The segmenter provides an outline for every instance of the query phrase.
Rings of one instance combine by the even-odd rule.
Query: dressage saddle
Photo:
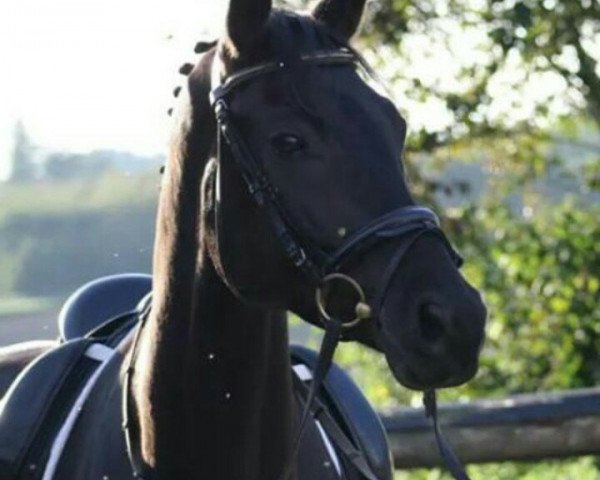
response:
[[[78,403],[85,401],[86,390],[114,347],[134,329],[140,312],[145,310],[151,300],[151,276],[139,274],[124,274],[99,279],[80,288],[68,299],[59,315],[60,346],[44,354],[29,365],[17,378],[0,404],[0,480],[40,480],[55,458],[56,439],[62,435],[66,425],[77,420],[70,417]],[[319,395],[319,401],[326,413],[321,426],[332,439],[337,454],[344,460],[344,449],[339,449],[336,440],[340,434],[362,453],[378,480],[389,480],[393,478],[391,458],[386,435],[379,418],[355,384],[341,368],[333,364]],[[297,395],[304,394],[317,360],[317,353],[301,346],[291,346],[291,358],[295,373],[294,384]]]

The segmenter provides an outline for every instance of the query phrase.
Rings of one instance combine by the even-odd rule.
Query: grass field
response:
[[[44,297],[59,295],[66,296],[85,282],[101,276],[129,271],[145,271],[149,270],[154,231],[154,222],[160,178],[155,170],[128,175],[117,172],[109,172],[96,179],[58,182],[45,180],[19,184],[0,183],[0,316],[35,313],[54,303]]]
[[[85,211],[109,210],[115,208],[132,207],[156,202],[160,178],[155,172],[148,172],[143,174],[128,176],[120,174],[107,174],[97,179],[84,181],[61,182],[41,181],[28,184],[0,184],[0,223],[9,215],[28,214],[34,212],[38,214],[46,214]]]

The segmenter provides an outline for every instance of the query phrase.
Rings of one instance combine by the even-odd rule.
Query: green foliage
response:
[[[454,62],[454,67],[447,71],[429,73],[430,78],[423,78],[423,73],[410,68],[398,69],[393,76],[413,91],[408,94],[411,98],[438,96],[456,120],[447,133],[454,136],[458,133],[471,136],[476,132],[484,134],[515,119],[492,119],[489,108],[498,100],[498,91],[493,89],[499,80],[508,84],[512,90],[519,91],[525,83],[542,84],[559,80],[565,85],[562,89],[561,108],[554,102],[556,98],[539,99],[532,114],[521,120],[524,125],[536,126],[536,118],[556,115],[556,110],[565,107],[587,113],[600,125],[600,83],[598,63],[600,57],[600,4],[593,0],[427,0],[416,2],[401,0],[381,0],[373,2],[372,17],[365,25],[366,42],[374,46],[384,43],[400,56],[399,65],[409,58],[424,59],[432,54]],[[533,100],[511,95],[510,101],[519,104]],[[443,85],[447,79],[451,76],[450,86]]]
[[[597,221],[600,216],[600,205],[590,206],[589,211],[576,208],[570,200],[562,204],[538,213],[528,220],[520,218],[503,205],[490,206],[483,212],[467,211],[466,215],[474,215],[477,219],[471,232],[465,229],[460,241],[470,253],[468,273],[485,293],[485,299],[490,311],[490,325],[488,331],[488,341],[479,378],[468,388],[473,392],[501,395],[512,392],[574,388],[595,385],[600,379],[600,365],[597,353],[600,347],[600,309],[597,303],[600,289],[600,226]]]
[[[472,480],[518,479],[523,480],[600,480],[600,473],[593,457],[583,457],[575,460],[552,461],[542,462],[535,464],[522,464],[508,463],[468,466],[468,472]],[[420,470],[409,472],[397,472],[394,480],[452,480],[449,475],[437,469],[430,470]]]

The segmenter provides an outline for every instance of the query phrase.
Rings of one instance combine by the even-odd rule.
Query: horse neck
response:
[[[179,479],[230,478],[253,480],[275,478],[281,471],[293,437],[293,410],[287,328],[283,313],[249,306],[238,300],[222,282],[205,252],[198,257],[197,226],[199,211],[190,205],[199,205],[198,193],[199,171],[195,182],[189,180],[181,168],[178,181],[165,181],[158,220],[155,265],[153,312],[143,333],[135,366],[133,392],[140,429],[140,443],[144,459],[158,474],[159,478]],[[191,188],[183,191],[187,181]]]

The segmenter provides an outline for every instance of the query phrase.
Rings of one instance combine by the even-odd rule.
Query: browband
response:
[[[245,68],[228,77],[224,82],[221,82],[219,70],[220,64],[216,56],[213,64],[212,79],[212,90],[210,94],[210,102],[214,106],[217,101],[227,95],[242,84],[260,76],[282,70],[288,65],[286,61],[271,61],[263,63],[259,65]],[[341,49],[339,50],[322,50],[308,54],[302,54],[295,60],[307,65],[317,65],[354,64],[361,63],[353,52],[347,49]]]

